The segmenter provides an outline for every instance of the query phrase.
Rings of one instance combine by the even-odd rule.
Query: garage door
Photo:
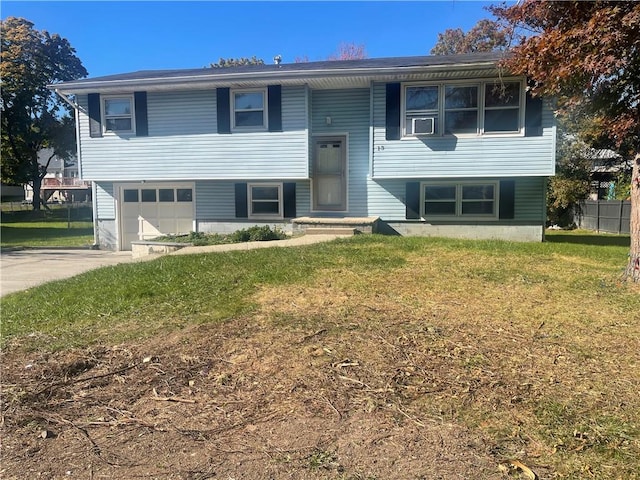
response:
[[[141,239],[150,239],[165,234],[178,234],[189,233],[193,228],[194,209],[193,194],[193,184],[160,184],[154,185],[146,184],[124,185],[120,187],[121,250],[130,250],[132,241]]]

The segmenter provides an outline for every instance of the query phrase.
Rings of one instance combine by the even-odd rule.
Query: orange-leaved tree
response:
[[[367,54],[364,45],[360,44],[360,45],[353,43],[347,43],[343,42],[338,45],[337,51],[329,55],[327,59],[331,61],[340,60],[350,60],[367,59]]]
[[[514,74],[526,75],[530,80],[530,88],[533,95],[555,96],[560,114],[571,112],[590,116],[598,127],[600,141],[606,139],[609,146],[628,158],[633,158],[631,194],[631,249],[625,277],[640,283],[640,2],[628,1],[548,1],[524,0],[512,6],[494,6],[489,9],[498,19],[505,22],[515,31],[525,32],[504,62],[504,66]]]

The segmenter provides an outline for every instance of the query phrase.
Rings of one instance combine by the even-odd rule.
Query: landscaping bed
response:
[[[160,243],[187,243],[196,246],[216,245],[254,241],[261,241],[282,240],[290,237],[280,229],[270,227],[271,226],[255,226],[241,229],[229,234],[222,234],[198,232],[191,232],[185,235],[165,235],[152,239],[153,242]]]

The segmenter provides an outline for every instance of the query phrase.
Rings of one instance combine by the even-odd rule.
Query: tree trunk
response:
[[[34,211],[39,211],[41,208],[41,188],[42,180],[38,174],[32,180],[32,185],[33,197],[32,206]]]
[[[634,160],[633,165],[631,191],[631,200],[630,229],[631,242],[630,249],[629,262],[625,271],[624,277],[628,280],[636,282],[640,282],[640,154],[637,154]]]

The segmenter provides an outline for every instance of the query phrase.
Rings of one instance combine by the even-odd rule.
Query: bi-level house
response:
[[[105,248],[128,250],[132,241],[164,233],[226,232],[258,224],[278,225],[290,231],[293,219],[377,219],[377,228],[406,235],[430,235],[541,241],[545,231],[545,180],[555,172],[555,122],[548,102],[528,97],[525,78],[511,76],[499,68],[500,53],[467,55],[414,57],[139,72],[84,79],[50,86],[76,107],[80,176],[92,182],[97,244]]]

